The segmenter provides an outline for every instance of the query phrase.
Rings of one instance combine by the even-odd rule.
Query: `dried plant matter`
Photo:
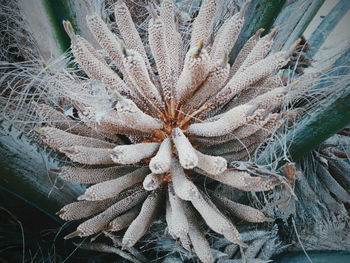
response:
[[[72,41],[72,52],[79,65],[90,79],[87,86],[75,76],[68,80],[62,79],[56,80],[61,83],[59,95],[76,109],[81,125],[92,133],[77,134],[71,130],[62,129],[58,126],[42,128],[41,134],[43,141],[53,148],[63,153],[74,162],[86,166],[75,168],[64,168],[61,177],[71,181],[94,184],[79,198],[80,202],[65,206],[59,213],[62,218],[68,220],[94,216],[78,226],[78,230],[65,237],[87,236],[106,230],[117,231],[126,227],[130,223],[122,242],[124,247],[133,246],[143,235],[161,210],[160,206],[167,198],[166,215],[170,233],[187,249],[193,248],[203,262],[213,262],[212,256],[202,246],[209,246],[195,220],[194,214],[198,212],[205,223],[214,231],[236,244],[246,246],[232,221],[220,211],[208,195],[202,190],[198,179],[204,176],[245,191],[269,191],[280,183],[276,178],[227,167],[227,159],[246,160],[266,138],[283,124],[282,115],[288,112],[282,106],[289,91],[290,86],[272,87],[256,98],[224,108],[225,104],[246,91],[256,88],[259,83],[267,83],[288,62],[291,52],[281,52],[268,55],[274,33],[260,39],[261,30],[251,39],[236,63],[231,68],[227,62],[227,54],[234,44],[244,22],[243,16],[244,8],[225,22],[214,37],[214,41],[209,43],[209,36],[218,4],[216,0],[205,0],[192,27],[192,37],[181,39],[175,19],[176,5],[170,1],[164,1],[160,8],[160,16],[154,6],[150,6],[152,17],[149,23],[149,43],[155,62],[152,66],[126,5],[121,0],[115,5],[116,22],[122,39],[115,37],[97,15],[88,15],[87,22],[97,41],[115,63],[120,73],[110,68],[106,61],[84,38],[75,34],[69,22],[65,21],[64,26]],[[244,220],[258,222],[272,220],[257,210],[216,196],[212,198]],[[116,143],[116,134],[124,134],[131,144]],[[91,96],[96,89],[105,96]],[[131,171],[120,174],[125,167],[129,167]],[[79,212],[79,208],[84,209],[90,206],[86,213]],[[184,43],[190,42],[190,48],[187,52]],[[223,142],[230,142],[229,150]],[[66,86],[67,81],[75,84]],[[118,175],[110,174],[115,170]],[[90,172],[97,178],[91,178]],[[247,145],[242,145],[243,138]],[[164,37],[170,35],[175,38]]]

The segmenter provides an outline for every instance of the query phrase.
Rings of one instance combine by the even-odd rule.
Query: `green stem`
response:
[[[319,49],[329,35],[338,23],[350,9],[350,1],[348,0],[340,0],[327,16],[324,17],[322,21],[319,25],[314,31],[308,41],[309,44],[311,45],[312,49],[307,53],[308,57],[313,57],[315,54]]]
[[[69,6],[69,0],[42,0],[44,6],[46,10],[57,40],[63,53],[68,50],[70,46],[70,40],[64,29],[62,25],[62,20],[67,20],[71,22],[76,30],[76,25],[75,21],[72,16]]]
[[[343,89],[343,94],[334,99],[328,98],[327,101],[332,100],[327,105],[323,106],[320,105],[315,111],[298,123],[295,128],[288,133],[280,140],[276,141],[267,148],[258,158],[257,163],[262,164],[270,164],[278,160],[278,167],[280,167],[287,162],[287,159],[291,159],[292,161],[296,161],[318,146],[324,141],[342,129],[350,123],[350,87],[349,85]],[[285,151],[280,141],[285,141],[287,146],[287,154],[284,159]]]
[[[249,6],[246,13],[245,18],[245,23],[238,39],[235,46],[232,51],[230,55],[230,63],[235,58],[239,51],[243,46],[246,41],[260,28],[264,28],[265,30],[264,34],[267,34],[271,28],[276,18],[280,12],[286,0],[253,0]]]
[[[323,4],[325,0],[297,0],[293,2],[284,6],[282,11],[276,20],[275,25],[281,27],[275,39],[273,47],[274,50],[281,50],[279,49],[287,50],[291,47],[296,40],[301,37],[305,30],[312,20],[320,8]]]
[[[64,205],[75,200],[76,196],[80,195],[83,191],[82,187],[77,184],[65,183],[56,176],[50,173],[50,169],[58,169],[58,163],[50,158],[45,150],[39,150],[37,146],[24,137],[7,123],[3,122],[0,128],[0,187],[11,192],[45,213],[54,219],[59,220],[55,213]]]

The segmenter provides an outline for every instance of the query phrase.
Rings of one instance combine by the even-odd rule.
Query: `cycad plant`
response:
[[[341,57],[333,66],[311,73],[306,72],[312,61],[307,52],[322,45],[313,39],[309,43],[301,34],[324,1],[305,1],[303,7],[306,13],[293,17],[291,11],[300,1],[292,3],[281,1],[178,1],[168,0],[138,3],[120,0],[115,1],[74,3],[47,1],[44,10],[51,10],[52,22],[59,20],[54,12],[60,5],[74,23],[63,21],[63,27],[71,41],[71,51],[64,62],[49,62],[40,56],[40,43],[36,42],[39,54],[31,53],[39,65],[28,62],[28,55],[21,53],[21,43],[16,43],[18,61],[6,50],[2,64],[2,95],[4,126],[13,142],[3,144],[6,156],[12,163],[7,164],[17,175],[3,176],[2,185],[57,219],[51,211],[57,209],[57,215],[66,221],[81,220],[76,230],[66,235],[65,239],[76,238],[81,248],[112,253],[134,262],[160,261],[171,251],[176,253],[163,259],[170,261],[193,259],[204,262],[225,261],[241,256],[243,260],[266,259],[282,251],[296,239],[299,245],[293,247],[314,249],[316,238],[330,232],[313,226],[315,222],[324,222],[324,228],[334,227],[341,234],[333,236],[345,244],[336,248],[326,243],[317,244],[322,249],[349,249],[349,237],[344,234],[348,228],[349,179],[346,174],[348,169],[347,128],[343,129],[349,122],[349,75]],[[41,175],[28,172],[24,149],[18,149],[16,142],[31,148],[27,138],[12,138],[18,129],[37,144],[49,167],[40,168],[39,172],[48,172],[58,181],[64,183],[63,190],[50,188]],[[333,30],[340,16],[321,22],[318,29]],[[325,140],[340,130],[344,139],[330,145],[326,142],[316,149]],[[56,23],[57,46],[64,47],[62,27]],[[347,8],[349,4],[341,0],[332,13]],[[78,15],[79,7],[87,12],[86,22]],[[94,243],[88,244],[76,237],[93,237]],[[28,7],[18,1],[15,6],[24,12]],[[42,163],[34,153],[33,163]],[[23,28],[24,34],[30,34],[30,28]],[[40,32],[33,32],[33,41]],[[11,41],[17,34],[5,38]],[[26,163],[16,166],[23,158]],[[14,157],[8,151],[18,153]],[[58,210],[57,204],[65,205]],[[84,190],[80,184],[89,186]],[[75,195],[78,201],[71,202]]]

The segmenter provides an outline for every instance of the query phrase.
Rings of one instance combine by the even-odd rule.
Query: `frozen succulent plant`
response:
[[[177,30],[176,5],[172,0],[163,0],[160,5],[160,14],[155,6],[149,5],[151,16],[148,29],[148,43],[156,65],[150,62],[144,45],[136,29],[129,11],[123,1],[118,1],[115,7],[115,19],[122,40],[112,33],[98,15],[87,16],[87,24],[99,44],[118,69],[114,71],[101,55],[84,38],[75,34],[69,22],[65,21],[64,26],[71,39],[72,52],[77,62],[89,78],[97,82],[85,81],[75,76],[58,77],[51,80],[61,96],[73,105],[80,121],[74,121],[49,106],[41,104],[36,105],[38,114],[44,119],[53,119],[53,115],[62,120],[40,130],[43,141],[52,148],[62,153],[79,165],[62,167],[61,177],[66,180],[91,185],[77,202],[66,205],[58,213],[63,220],[87,219],[65,238],[90,236],[105,230],[118,231],[127,228],[122,241],[123,247],[131,247],[142,237],[155,218],[164,210],[169,232],[186,249],[195,251],[202,262],[213,262],[208,241],[196,222],[200,216],[211,229],[236,244],[246,246],[232,221],[221,211],[222,207],[237,217],[250,222],[262,222],[272,220],[256,209],[204,191],[202,181],[203,177],[246,191],[265,191],[273,189],[281,181],[272,173],[251,172],[240,167],[228,168],[228,162],[247,160],[256,149],[283,124],[283,119],[290,111],[281,105],[292,98],[288,94],[293,85],[283,85],[276,72],[287,64],[293,52],[280,52],[269,54],[275,30],[261,38],[262,29],[249,39],[237,56],[233,65],[229,66],[227,57],[244,25],[244,9],[228,18],[214,36],[211,35],[219,0],[204,0],[193,25],[189,40]],[[124,135],[122,139],[115,135]]]

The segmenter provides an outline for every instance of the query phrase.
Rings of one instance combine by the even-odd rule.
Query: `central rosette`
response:
[[[172,168],[172,164],[177,158],[181,166],[185,169],[192,169],[196,167],[210,174],[218,174],[224,171],[227,167],[227,163],[225,159],[221,157],[206,155],[200,152],[193,147],[190,141],[181,128],[171,126],[182,124],[186,115],[180,114],[173,116],[171,120],[167,119],[163,122],[144,113],[131,100],[123,99],[117,102],[116,107],[116,111],[121,120],[129,124],[133,128],[145,133],[140,143],[136,143],[128,145],[120,145],[115,147],[112,151],[111,157],[114,162],[118,164],[133,164],[150,158],[149,167],[152,173],[146,176],[143,186],[147,190],[153,190],[159,187],[163,183],[171,179],[170,172]],[[166,114],[161,117],[165,118]]]
[[[52,127],[41,128],[42,139],[51,147],[66,155],[75,165],[62,167],[61,177],[66,180],[90,185],[76,202],[66,205],[57,213],[65,220],[87,219],[65,238],[90,236],[106,230],[119,231],[126,228],[122,243],[126,247],[133,246],[144,234],[159,214],[163,202],[169,233],[178,240],[185,249],[196,252],[203,262],[214,262],[208,242],[199,226],[200,219],[216,233],[221,234],[232,242],[245,246],[235,226],[225,212],[250,222],[271,221],[262,212],[251,207],[237,203],[215,193],[204,181],[214,180],[244,191],[270,191],[278,182],[273,174],[260,171],[255,165],[244,163],[243,167],[227,168],[227,162],[247,160],[258,147],[282,125],[287,109],[282,106],[291,88],[283,85],[275,73],[289,61],[290,53],[279,52],[268,55],[275,31],[260,38],[261,30],[249,39],[237,56],[233,65],[229,65],[227,58],[244,24],[244,9],[226,20],[216,33],[212,34],[218,0],[205,0],[192,26],[191,35],[183,35],[178,31],[176,5],[172,0],[161,0],[160,15],[151,4],[150,9],[152,15],[148,27],[148,52],[133,23],[131,15],[123,1],[119,0],[115,7],[115,17],[121,39],[111,32],[98,15],[87,16],[87,24],[99,44],[114,64],[113,70],[102,55],[84,38],[75,34],[69,22],[63,22],[72,42],[72,52],[79,65],[90,79],[98,82],[98,87],[93,86],[95,82],[83,80],[78,76],[56,78],[51,84],[55,86],[62,97],[75,108],[79,119],[72,119],[46,105],[38,106],[38,112],[44,116],[50,115],[66,121],[52,123]]]

